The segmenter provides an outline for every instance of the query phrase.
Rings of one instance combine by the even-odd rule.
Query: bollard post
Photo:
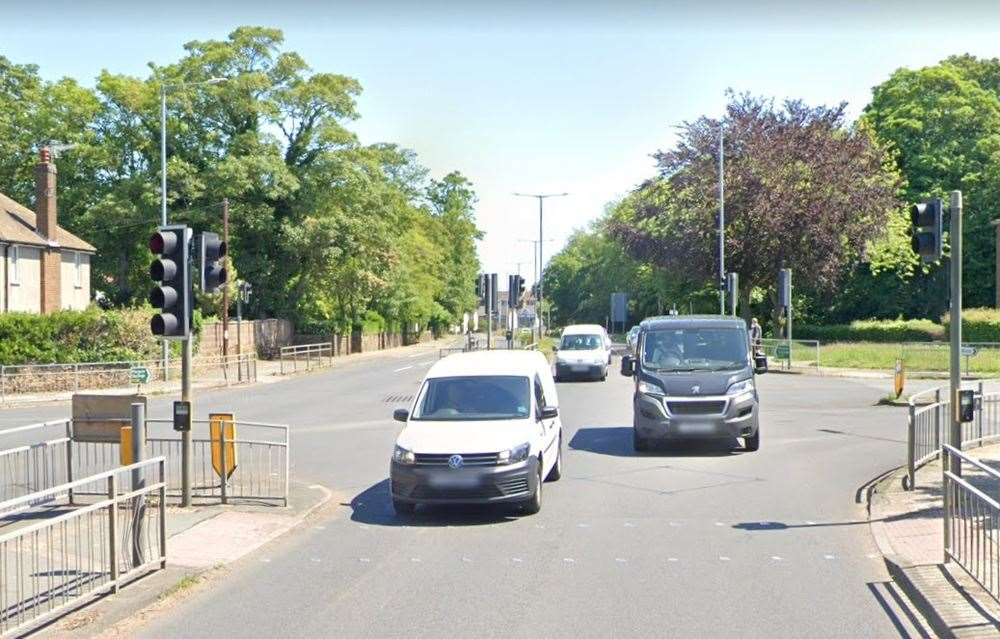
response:
[[[221,503],[225,506],[228,502],[228,480],[226,450],[226,427],[228,422],[221,420],[219,421],[220,445],[220,472],[221,481],[220,485],[221,495]]]
[[[144,537],[143,532],[145,501],[145,495],[138,495],[133,498],[131,545],[132,549],[132,566],[136,567],[144,564],[141,541]],[[145,405],[141,403],[132,403],[131,407],[132,451],[132,464],[137,464],[143,461],[145,457]],[[146,486],[144,469],[135,467],[131,472],[132,491],[138,491]]]
[[[66,448],[66,462],[67,472],[66,481],[71,484],[74,480],[73,465],[73,456],[72,451],[73,447],[72,424],[72,420],[66,420],[65,427],[67,441]],[[69,505],[74,505],[74,488],[68,489],[68,501]]]
[[[978,384],[978,396],[979,400],[978,405],[978,409],[976,413],[976,420],[978,433],[977,434],[978,444],[981,448],[983,444],[983,420],[984,398],[983,391],[984,389],[982,380]]]
[[[912,491],[915,485],[915,405],[909,404],[909,411],[907,429],[907,490]]]

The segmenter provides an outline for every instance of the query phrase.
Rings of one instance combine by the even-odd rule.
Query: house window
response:
[[[79,252],[74,252],[75,280],[75,288],[79,289],[83,287],[82,276],[82,254]]]
[[[14,245],[10,247],[10,284],[19,286],[20,282],[19,271],[20,273],[19,262],[19,246]]]

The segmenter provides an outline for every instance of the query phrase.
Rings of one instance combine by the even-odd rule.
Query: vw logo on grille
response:
[[[455,454],[448,458],[448,464],[451,468],[455,469],[462,468],[464,461],[462,455]]]
[[[699,385],[695,385],[691,387],[691,391],[693,395],[694,393],[695,395],[700,394],[700,390],[701,390]]]

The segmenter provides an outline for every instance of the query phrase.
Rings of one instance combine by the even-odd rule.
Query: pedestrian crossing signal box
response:
[[[190,401],[175,401],[173,405],[173,427],[175,431],[184,432],[191,430],[191,405]]]
[[[959,422],[964,423],[973,422],[975,413],[975,394],[974,390],[959,390]]]

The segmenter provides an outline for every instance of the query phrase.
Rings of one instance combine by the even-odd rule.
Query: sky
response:
[[[953,54],[1000,57],[1000,2],[859,1],[586,2],[509,0],[492,2],[429,0],[414,2],[201,1],[137,2],[49,0],[41,4],[0,0],[0,54],[18,63],[35,63],[47,79],[69,76],[91,87],[101,69],[145,77],[148,63],[166,64],[181,58],[185,41],[223,38],[237,25],[261,25],[283,29],[288,50],[298,51],[315,70],[356,77],[364,88],[357,104],[362,117],[350,125],[363,143],[394,142],[414,150],[436,178],[458,169],[472,181],[478,195],[477,222],[486,235],[478,248],[486,272],[520,273],[533,280],[533,243],[539,235],[538,202],[512,193],[569,193],[546,201],[544,215],[544,260],[560,249],[575,229],[585,228],[613,202],[656,173],[651,153],[673,146],[677,125],[704,115],[721,115],[727,89],[782,99],[795,97],[813,105],[848,102],[852,118],[860,114],[875,87],[899,67],[920,68]]]

